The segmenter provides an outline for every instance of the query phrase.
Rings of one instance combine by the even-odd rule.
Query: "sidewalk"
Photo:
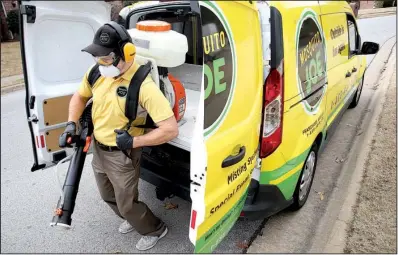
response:
[[[3,94],[14,91],[19,90],[24,88],[24,84],[22,64],[20,48],[20,42],[2,42],[1,45],[1,94]]]
[[[1,78],[1,95],[15,91],[19,90],[24,89],[25,85],[24,82],[24,78],[23,74],[19,74],[21,75],[8,76],[8,77]]]
[[[358,13],[358,19],[365,18],[369,18],[386,16],[391,15],[396,15],[397,9],[396,11],[396,7],[390,7],[388,8],[369,9],[360,9]]]
[[[396,240],[397,231],[396,228],[397,213],[396,215],[397,201],[396,193],[397,187],[397,175],[396,155],[397,151],[396,136],[396,68],[394,68],[394,72],[387,90],[386,97],[377,127],[377,130],[372,141],[371,148],[366,161],[362,183],[357,199],[356,204],[353,209],[353,219],[348,228],[348,236],[344,252],[347,253],[397,253]]]
[[[369,104],[370,114],[363,123],[367,123],[367,130],[359,143],[353,145],[351,159],[347,162],[346,167],[353,169],[353,175],[349,184],[344,201],[324,248],[318,247],[324,253],[396,253],[396,222],[397,218],[396,211],[396,108],[396,47],[394,46],[385,69],[374,89],[374,100]]]

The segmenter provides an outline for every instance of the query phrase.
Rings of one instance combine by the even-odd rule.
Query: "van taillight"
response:
[[[281,61],[279,68],[271,70],[266,80],[264,88],[264,109],[263,113],[262,134],[260,152],[260,158],[266,157],[274,152],[282,142],[283,111],[283,78],[283,61]]]

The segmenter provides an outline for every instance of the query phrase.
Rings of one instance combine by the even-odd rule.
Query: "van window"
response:
[[[348,28],[349,40],[349,57],[350,57],[355,54],[355,51],[359,48],[358,41],[358,33],[354,19],[351,15],[347,15]]]

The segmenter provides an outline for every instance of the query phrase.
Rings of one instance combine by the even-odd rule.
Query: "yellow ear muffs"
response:
[[[130,62],[134,61],[135,56],[136,52],[136,48],[135,45],[129,42],[125,44],[124,43],[123,49],[124,61],[126,62]]]

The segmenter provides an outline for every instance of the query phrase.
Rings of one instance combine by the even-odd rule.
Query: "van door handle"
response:
[[[350,71],[349,73],[348,71],[346,74],[346,77],[350,77],[351,75]]]
[[[225,168],[233,165],[241,161],[245,156],[246,150],[245,146],[242,146],[240,149],[238,154],[236,155],[230,155],[226,158],[223,160],[222,164],[222,168]]]
[[[358,70],[354,67],[352,70],[353,73],[357,71]]]

